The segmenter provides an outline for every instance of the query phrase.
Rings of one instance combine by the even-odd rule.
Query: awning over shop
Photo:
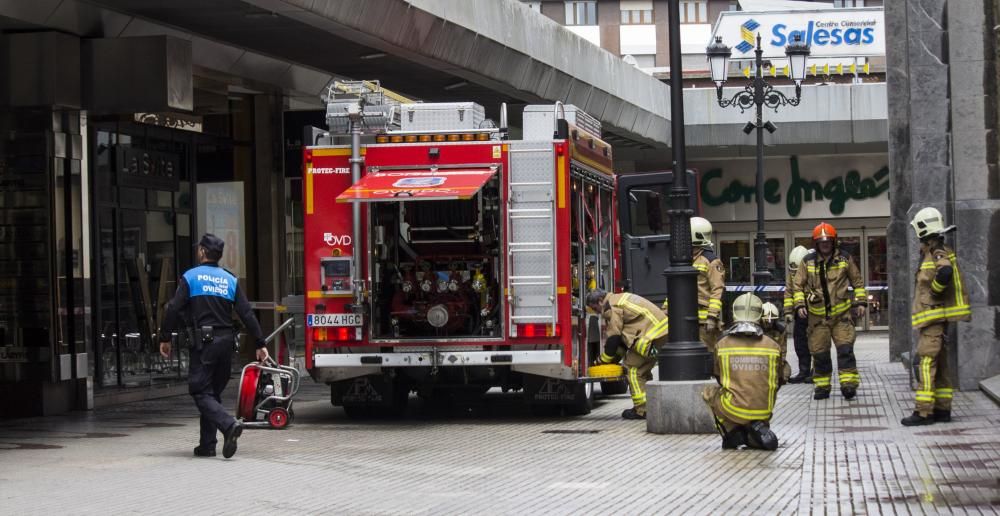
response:
[[[493,166],[478,168],[437,169],[433,168],[419,169],[369,171],[363,178],[337,197],[336,202],[370,202],[393,201],[442,200],[470,199],[497,173],[498,167]]]

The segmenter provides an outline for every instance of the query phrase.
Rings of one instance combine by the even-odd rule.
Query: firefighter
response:
[[[707,220],[700,217],[690,218],[693,252],[692,261],[693,266],[698,272],[698,315],[700,327],[699,336],[710,352],[714,354],[715,344],[721,333],[721,323],[722,297],[725,290],[723,262],[714,254],[712,239],[712,224]]]
[[[189,377],[189,391],[200,413],[200,443],[193,451],[196,457],[211,457],[216,456],[217,432],[222,432],[224,438],[223,456],[230,459],[237,451],[237,440],[242,432],[242,423],[227,413],[221,402],[221,395],[230,378],[231,356],[235,346],[235,336],[232,315],[234,309],[256,342],[256,358],[263,362],[269,357],[260,325],[253,313],[244,291],[233,274],[219,266],[218,261],[222,258],[224,241],[208,232],[200,240],[197,248],[198,266],[187,271],[178,281],[178,287],[173,298],[167,305],[159,335],[161,356],[169,359],[171,348],[171,332],[180,328],[180,312],[186,310],[195,324],[195,337],[190,354]]]
[[[787,328],[781,317],[778,307],[774,303],[767,302],[762,305],[761,325],[765,334],[779,345],[782,354],[781,373],[782,383],[787,383],[790,376],[791,369],[785,358],[787,347],[787,339],[786,334]]]
[[[804,258],[810,251],[804,246],[798,246],[790,252],[788,259],[788,272],[786,276],[786,286],[784,296],[784,307],[786,326],[792,326],[794,351],[798,359],[798,374],[789,378],[788,383],[812,383],[812,358],[809,351],[807,336],[808,317],[799,317],[794,307],[793,296],[793,282],[795,274]]]
[[[622,412],[622,419],[646,419],[646,405],[645,384],[652,379],[651,371],[656,364],[655,354],[659,346],[666,342],[668,331],[668,318],[655,304],[640,296],[628,293],[610,294],[601,289],[594,289],[588,293],[586,300],[587,307],[605,318],[607,336],[605,349],[598,361],[600,363],[613,363],[621,360],[626,371],[633,407]]]
[[[722,435],[722,449],[736,449],[743,445],[758,449],[775,450],[778,446],[778,439],[769,428],[778,389],[782,383],[783,352],[779,344],[766,335],[761,325],[762,303],[758,296],[748,293],[740,296],[733,303],[733,323],[718,343],[716,352],[720,369],[719,385],[712,385],[703,389],[702,396],[712,413],[717,428]]]
[[[919,369],[915,411],[900,422],[906,426],[928,425],[937,422],[950,422],[953,391],[947,372],[947,327],[949,322],[966,321],[972,320],[968,297],[963,285],[955,252],[944,244],[944,235],[954,230],[955,226],[944,227],[942,214],[934,207],[927,207],[917,212],[911,223],[920,242],[921,261],[915,278],[912,324],[920,333],[916,353]]]
[[[849,400],[855,398],[860,381],[853,349],[856,335],[851,311],[856,318],[863,318],[868,299],[859,270],[850,254],[839,248],[836,230],[832,225],[822,222],[813,229],[814,249],[807,254],[800,265],[793,282],[793,302],[799,317],[808,317],[808,332],[809,348],[813,358],[814,374],[814,399],[819,400],[830,398],[832,363],[830,356],[830,344],[831,338],[836,348],[841,391],[844,397]],[[853,286],[853,295],[848,289]]]

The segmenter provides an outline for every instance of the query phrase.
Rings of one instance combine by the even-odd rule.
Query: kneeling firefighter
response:
[[[784,351],[775,341],[766,335],[760,324],[762,313],[762,301],[753,294],[747,293],[737,298],[733,304],[733,323],[724,333],[715,350],[720,371],[719,384],[706,387],[701,395],[712,412],[717,428],[722,435],[722,449],[736,449],[744,445],[757,449],[774,450],[778,447],[778,439],[769,427],[778,389],[783,382]]]
[[[587,307],[605,318],[607,337],[604,350],[597,363],[615,363],[624,358],[622,364],[626,371],[633,407],[622,412],[622,419],[646,419],[646,403],[645,384],[652,379],[651,371],[656,364],[655,354],[658,347],[666,342],[668,331],[668,317],[655,304],[640,296],[628,293],[610,294],[598,288],[588,293],[586,300]]]

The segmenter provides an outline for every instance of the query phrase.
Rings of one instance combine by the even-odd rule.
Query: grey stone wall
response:
[[[906,264],[893,269],[890,275],[891,355],[896,359],[915,344],[915,334],[909,327],[912,281],[918,246],[908,222],[913,213],[926,206],[938,207],[960,229],[951,241],[959,256],[959,265],[973,308],[973,322],[960,324],[951,337],[958,381],[961,389],[975,388],[980,380],[1000,373],[1000,237],[1000,190],[997,177],[997,129],[996,10],[996,0],[921,0],[886,3],[889,105],[891,190],[891,220],[888,231],[890,263]]]

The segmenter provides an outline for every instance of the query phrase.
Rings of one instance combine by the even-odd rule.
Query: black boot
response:
[[[749,447],[756,449],[771,451],[776,450],[778,446],[778,439],[774,433],[770,430],[768,423],[761,421],[754,421],[749,426],[747,433],[747,443]]]
[[[841,392],[845,399],[850,400],[854,399],[857,394],[857,388],[853,386],[841,386]]]
[[[793,376],[788,379],[788,383],[792,384],[805,383],[806,378],[811,378],[811,371],[807,370],[800,370],[797,375]]]
[[[813,373],[814,372],[810,371],[808,376],[804,379],[804,383],[808,384],[812,384],[813,382]]]
[[[911,415],[901,420],[901,424],[905,426],[918,426],[929,425],[934,424],[935,420],[932,416],[921,416],[919,412],[914,411]]]
[[[947,422],[951,422],[951,410],[938,409],[934,409],[933,414],[933,418],[934,422],[939,422],[943,423]]]
[[[199,446],[194,448],[193,455],[196,457],[215,457],[216,453],[215,449],[206,449]]]
[[[822,400],[830,398],[830,389],[816,388],[814,391],[814,400]]]
[[[242,435],[243,426],[239,420],[236,420],[224,433],[224,437],[223,456],[228,459],[232,457],[237,452],[237,439]]]
[[[621,415],[622,419],[635,420],[646,419],[645,414],[638,412],[635,408],[631,408],[623,411]]]
[[[741,426],[735,428],[724,435],[722,441],[722,450],[738,449],[739,447],[747,444],[746,428]]]

